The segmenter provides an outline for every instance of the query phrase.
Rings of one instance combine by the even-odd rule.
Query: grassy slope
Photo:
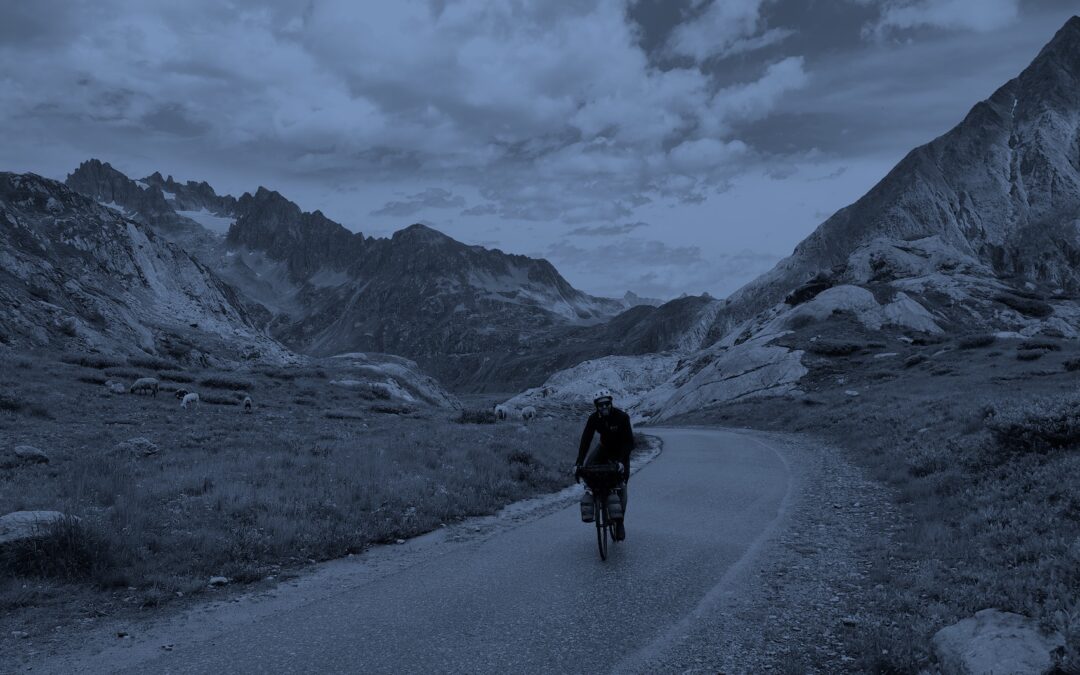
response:
[[[197,372],[194,386],[165,381],[164,386],[194,388],[220,402],[238,399],[231,390],[212,390],[198,383],[211,377],[246,385],[257,406],[250,416],[234,405],[203,405],[198,411],[183,411],[168,391],[156,397],[108,394],[100,383],[114,370],[59,363],[49,358],[23,358],[1,363],[0,452],[17,444],[35,445],[50,454],[51,463],[0,470],[0,514],[18,510],[61,510],[82,520],[36,546],[4,550],[0,556],[0,636],[42,621],[57,622],[114,612],[123,607],[150,607],[202,592],[211,576],[222,575],[241,583],[261,579],[313,561],[341,556],[373,544],[410,536],[471,515],[491,513],[511,501],[563,487],[571,482],[565,470],[573,458],[581,421],[539,420],[529,424],[454,424],[457,411],[419,410],[403,415],[378,412],[396,409],[370,392],[328,384],[334,373],[312,369],[246,374]],[[145,457],[116,447],[132,437],[145,437],[160,446],[158,454]],[[125,380],[156,371],[124,365]]]
[[[847,450],[853,461],[890,486],[908,518],[901,541],[869,542],[877,548],[875,570],[868,592],[877,620],[852,631],[851,652],[863,654],[862,667],[871,672],[915,672],[929,661],[929,639],[936,630],[989,606],[1029,615],[1067,636],[1069,663],[1080,664],[1080,398],[1076,397],[1079,373],[1065,366],[1080,355],[1080,345],[1068,340],[1038,339],[1047,346],[1036,359],[1018,340],[957,339],[922,345],[904,343],[895,335],[869,334],[842,319],[810,327],[784,339],[789,345],[826,352],[841,341],[853,341],[858,351],[845,357],[808,353],[803,360],[812,370],[803,383],[804,396],[746,400],[702,411],[675,421],[806,432]],[[828,343],[824,350],[808,340],[815,335]]]

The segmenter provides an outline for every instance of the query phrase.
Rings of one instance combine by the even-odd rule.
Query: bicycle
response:
[[[608,509],[608,498],[622,482],[623,472],[618,464],[596,464],[583,466],[577,469],[577,476],[584,481],[593,498],[593,510],[597,533],[597,540],[601,561],[607,560],[608,550],[608,539],[615,540],[615,522],[610,516]]]

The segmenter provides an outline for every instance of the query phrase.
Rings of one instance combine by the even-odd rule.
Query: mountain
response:
[[[860,377],[855,356],[840,364],[836,356],[877,352],[861,360],[870,377],[898,377],[896,369],[879,369],[908,345],[941,343],[973,331],[1018,338],[1038,335],[1080,337],[1080,79],[1080,18],[1073,16],[1021,74],[974,107],[953,130],[911,152],[862,198],[834,214],[797,246],[793,254],[725,300],[716,311],[699,349],[667,361],[650,354],[631,362],[622,357],[594,360],[552,375],[544,385],[512,398],[511,403],[544,406],[584,405],[590,387],[609,380],[638,419],[663,420],[714,405],[755,396],[788,395],[798,398],[804,385],[849,387]]]
[[[286,358],[287,351],[256,327],[258,312],[207,267],[149,228],[58,183],[33,174],[0,173],[0,340],[12,347],[24,348],[57,345],[71,349],[85,348],[129,352],[136,347],[148,353],[164,353],[175,359],[208,362],[220,359]]]
[[[992,277],[1031,283],[1074,295],[1080,287],[1080,141],[1080,17],[1072,17],[1021,74],[974,107],[957,126],[944,135],[910,152],[893,170],[861,199],[837,212],[797,246],[793,254],[731,296],[711,333],[717,339],[742,322],[783,299],[791,290],[817,276],[855,280],[851,257],[861,247],[878,246],[877,277],[889,276],[889,241],[902,249],[907,242],[933,237],[954,257],[963,257],[987,268]]]
[[[261,187],[236,199],[218,194],[205,182],[180,183],[157,172],[136,182],[98,159],[81,164],[67,179],[68,186],[152,227],[193,254],[252,303],[265,307],[273,336],[295,351],[317,356],[360,351],[398,354],[415,360],[452,385],[511,387],[491,365],[521,356],[537,357],[546,344],[558,344],[565,333],[600,323],[624,310],[632,301],[593,297],[572,287],[548,261],[464,244],[424,225],[413,225],[385,239],[356,234],[317,211],[307,213],[277,192]],[[536,366],[519,370],[527,380],[515,384],[540,382],[550,371],[538,373]],[[491,381],[477,379],[477,370],[487,373]]]

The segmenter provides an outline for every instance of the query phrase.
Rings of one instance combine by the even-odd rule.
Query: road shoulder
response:
[[[890,542],[901,526],[900,512],[888,497],[887,489],[844,460],[840,451],[820,442],[788,434],[723,429],[743,435],[748,442],[776,452],[787,463],[792,480],[786,510],[753,555],[711,593],[685,631],[631,667],[636,672],[720,673],[767,672],[827,673],[864,672],[867,659],[866,649],[873,648],[871,636],[888,620],[868,603],[875,586],[888,581],[882,577]]]

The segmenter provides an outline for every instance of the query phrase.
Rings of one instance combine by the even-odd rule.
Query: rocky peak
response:
[[[1074,223],[1080,215],[1080,18],[1072,17],[1022,73],[979,104],[951,131],[909,153],[888,175],[859,200],[830,217],[769,272],[733,294],[713,333],[719,335],[778,301],[814,275],[844,266],[856,249],[880,238],[906,241],[937,236],[945,245],[988,265],[998,277],[1012,277],[1074,290],[1080,289],[1080,236]]]
[[[322,270],[346,271],[353,267],[366,248],[364,235],[350,231],[317,211],[310,213],[301,211],[300,207],[277,192],[260,186],[254,194],[246,193],[236,202],[237,221],[229,230],[227,241],[230,246],[241,246],[267,254],[271,259],[284,262],[293,278],[298,281],[306,280]]]

